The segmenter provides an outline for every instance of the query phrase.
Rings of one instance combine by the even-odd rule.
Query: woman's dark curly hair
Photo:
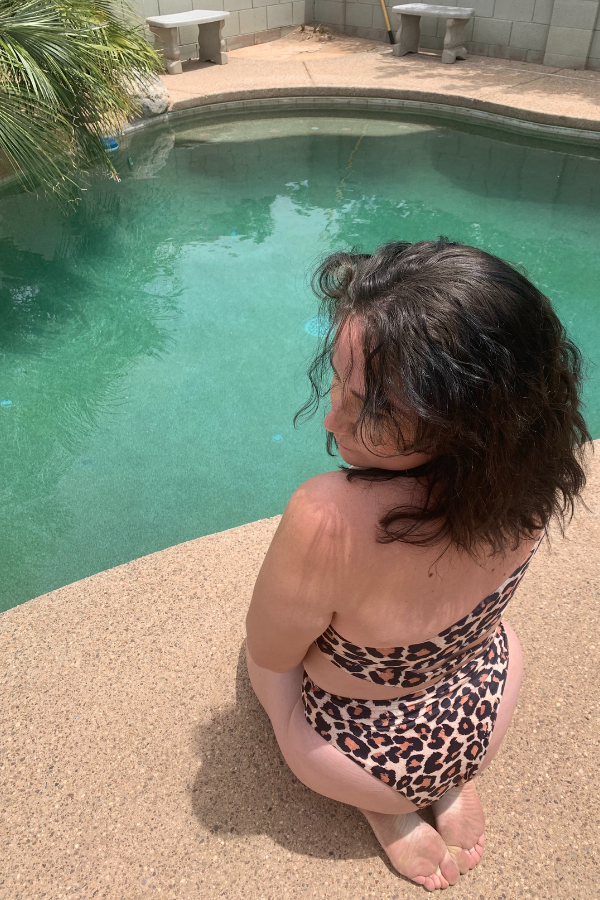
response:
[[[521,541],[535,536],[555,516],[562,527],[573,515],[575,500],[586,482],[582,462],[586,442],[592,441],[581,411],[582,358],[547,299],[526,277],[509,264],[484,251],[443,239],[416,243],[397,242],[384,245],[371,254],[337,252],[324,260],[313,277],[313,288],[321,300],[321,313],[331,325],[310,367],[311,396],[295,418],[312,415],[329,389],[331,360],[340,332],[349,320],[361,321],[365,400],[353,434],[374,447],[391,438],[400,453],[422,452],[432,457],[431,461],[413,470],[345,469],[347,480],[383,481],[406,476],[419,478],[426,487],[424,505],[394,508],[381,518],[377,540],[383,543],[398,541],[425,546],[449,542],[473,555],[485,544],[494,554],[517,548]],[[331,455],[335,437],[328,433],[327,448]]]

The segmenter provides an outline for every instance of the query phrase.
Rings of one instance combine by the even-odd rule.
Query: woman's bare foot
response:
[[[465,873],[476,866],[482,857],[485,838],[485,816],[474,782],[470,781],[462,786],[448,790],[439,801],[434,802],[431,806],[436,822],[436,829],[445,843],[461,874]]]
[[[427,890],[431,891],[454,884],[459,880],[460,873],[440,835],[416,813],[410,813],[403,815],[394,815],[371,812],[363,809],[364,814],[395,869]]]

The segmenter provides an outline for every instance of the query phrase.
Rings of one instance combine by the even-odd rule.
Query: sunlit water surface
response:
[[[368,251],[385,241],[430,239],[442,235],[486,249],[525,267],[533,281],[553,299],[561,318],[590,361],[586,395],[588,425],[600,437],[600,256],[600,163],[591,151],[535,145],[495,133],[456,130],[425,120],[408,121],[318,116],[275,117],[158,129],[131,137],[116,159],[122,182],[96,181],[72,215],[65,217],[50,203],[14,193],[0,198],[0,413],[2,484],[2,609],[77,579],[180,542],[281,512],[291,492],[302,480],[338,465],[325,452],[321,417],[294,432],[291,417],[307,396],[306,363],[315,346],[315,302],[307,286],[307,275],[323,253],[352,246]]]

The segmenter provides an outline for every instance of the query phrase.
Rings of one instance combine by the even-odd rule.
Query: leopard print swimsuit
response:
[[[506,680],[508,664],[508,643],[501,617],[523,576],[540,542],[540,538],[523,564],[495,591],[480,602],[473,611],[435,637],[422,643],[396,648],[361,647],[348,642],[330,626],[315,642],[333,664],[358,678],[382,685],[415,688],[435,678],[447,676],[433,685],[393,700],[355,700],[330,694],[315,685],[305,672],[302,688],[305,715],[310,725],[324,738],[376,777],[422,808],[439,799],[449,788],[463,784],[475,776],[487,750]]]

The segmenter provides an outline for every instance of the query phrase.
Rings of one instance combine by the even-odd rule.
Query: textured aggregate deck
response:
[[[260,97],[310,95],[389,97],[436,102],[486,111],[530,121],[598,131],[600,127],[600,72],[568,70],[484,57],[470,57],[453,65],[442,64],[440,57],[431,53],[393,57],[390,45],[336,36],[332,43],[298,42],[291,38],[229,52],[229,64],[225,66],[194,62],[187,63],[183,74],[162,76],[172,99],[172,109],[181,109],[206,103]]]
[[[274,518],[196,540],[80,581],[4,613],[0,618],[1,731],[0,900],[111,898],[298,900],[322,896],[336,900],[402,900],[424,896],[421,889],[394,874],[360,813],[314,794],[300,784],[283,764],[265,715],[251,692],[242,658],[244,618],[255,577],[277,522]],[[517,713],[500,755],[481,780],[481,794],[488,818],[488,843],[482,864],[445,895],[454,900],[586,900],[599,897],[598,790],[600,678],[598,635],[600,575],[600,441],[596,445],[586,496],[588,510],[580,509],[566,536],[538,552],[508,612],[525,650],[526,674]],[[569,73],[480,58],[445,67],[430,57],[392,58],[387,48],[317,61],[276,61],[232,57],[228,67],[198,67],[181,76],[165,76],[176,106],[194,105],[201,99],[296,89],[416,91],[463,105],[501,105],[515,115],[600,130],[600,79],[593,73]]]
[[[70,585],[9,611],[1,616],[2,816],[0,899],[51,898],[246,898],[270,900],[322,897],[341,900],[417,898],[423,891],[392,872],[360,812],[312,793],[295,779],[280,756],[267,719],[251,691],[242,659],[243,623],[256,573],[278,521],[273,518],[186,543]],[[457,900],[512,900],[518,898],[581,900],[598,897],[598,773],[599,729],[600,441],[586,494],[589,511],[580,509],[565,539],[539,550],[508,612],[525,650],[526,676],[516,717],[498,758],[482,778],[481,793],[488,818],[488,843],[482,864],[447,894]]]

